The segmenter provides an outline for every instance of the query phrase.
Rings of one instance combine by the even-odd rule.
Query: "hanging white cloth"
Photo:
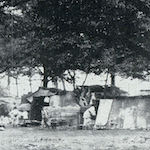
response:
[[[100,100],[100,102],[97,115],[95,125],[95,127],[100,126],[105,126],[107,124],[109,117],[110,112],[112,107],[113,100],[111,99],[102,99],[104,100]]]

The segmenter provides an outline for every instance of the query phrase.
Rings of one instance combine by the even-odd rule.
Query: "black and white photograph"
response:
[[[150,150],[150,0],[0,0],[0,150]]]

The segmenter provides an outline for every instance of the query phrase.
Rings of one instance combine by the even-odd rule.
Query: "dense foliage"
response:
[[[5,0],[1,2],[0,13],[5,17],[2,17],[3,21],[1,23],[5,29],[4,38],[2,35],[5,44],[4,48],[1,52],[1,59],[3,63],[1,63],[1,72],[6,71],[10,71],[20,73],[29,74],[36,68],[41,67],[45,68],[43,73],[44,77],[44,85],[46,87],[49,79],[55,81],[56,77],[65,79],[71,81],[63,74],[67,71],[79,69],[87,73],[94,72],[95,74],[99,74],[105,71],[109,73],[113,76],[118,73],[124,76],[144,79],[149,72],[149,61],[150,57],[149,48],[149,27],[150,4],[149,0],[137,0],[133,1],[129,0],[80,0],[36,0],[32,1],[28,0],[13,0],[9,1]],[[74,80],[75,76],[71,76],[71,79]]]

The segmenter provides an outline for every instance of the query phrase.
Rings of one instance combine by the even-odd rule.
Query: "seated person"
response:
[[[94,126],[96,117],[96,113],[95,106],[93,105],[85,111],[83,115],[84,121],[83,126],[87,128],[92,128]]]

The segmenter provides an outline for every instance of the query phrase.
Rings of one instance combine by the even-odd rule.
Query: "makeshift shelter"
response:
[[[107,101],[109,102],[100,101],[103,99],[111,99],[116,97],[117,96],[123,96],[127,95],[127,92],[124,91],[119,89],[118,87],[112,87],[96,85],[91,85],[93,86],[81,86],[77,87],[81,90],[81,95],[79,99],[79,103],[81,107],[81,117],[80,124],[83,124],[83,117],[82,117],[84,113],[91,105],[93,100],[97,101],[96,102],[96,114],[98,113],[98,118],[96,120],[96,124],[104,124],[104,121],[100,123],[99,123],[102,118],[106,118],[105,119],[109,117],[109,113],[111,109],[112,103],[113,102]],[[103,115],[99,114],[100,111],[102,114]],[[110,106],[107,108],[106,107],[106,106]],[[105,117],[104,115],[105,113]],[[107,110],[107,113],[106,111]]]
[[[50,103],[49,107],[45,107],[44,111],[46,112],[46,115],[49,120],[48,121],[49,125],[51,122],[51,120],[56,120],[60,123],[58,124],[65,124],[69,126],[78,126],[79,123],[80,107],[77,103],[73,92],[66,92],[65,94],[52,96],[50,99]]]
[[[150,108],[149,110],[150,104],[150,95],[146,95],[148,96],[141,96],[123,97],[116,97],[113,101],[113,102],[107,126],[110,128],[128,129],[150,129]]]
[[[109,87],[105,88],[101,86],[93,85],[95,86],[87,86],[81,87],[83,91],[81,95],[86,97],[90,95],[89,93],[94,93],[95,95],[95,101],[97,101],[97,114],[94,127],[98,129],[100,128],[117,129],[150,129],[150,96],[148,92],[147,96],[145,91],[144,95],[134,96],[129,96],[128,97],[127,92],[123,91],[116,87]],[[81,108],[81,113],[83,114],[85,110],[89,107],[89,102],[88,105]]]
[[[41,122],[43,117],[42,114],[43,111],[46,115],[47,120],[55,119],[59,120],[63,120],[66,124],[73,125],[78,124],[78,118],[80,108],[75,99],[74,94],[73,92],[65,91],[59,90],[61,89],[47,88],[42,88],[40,87],[37,91],[33,93],[28,96],[25,97],[23,101],[28,103],[29,105],[30,103],[30,112],[29,119],[33,121],[34,120]]]
[[[28,109],[29,113],[29,119],[33,121],[33,120],[36,121],[40,121],[42,120],[42,116],[41,112],[43,108],[46,104],[45,102],[44,104],[44,98],[47,97],[54,96],[54,95],[59,93],[60,91],[61,90],[57,90],[53,88],[48,88],[40,87],[36,92],[32,93],[28,93],[28,94],[23,96],[22,99],[21,103],[23,104],[27,104],[31,106],[28,106],[29,110]]]
[[[145,129],[149,130],[150,128],[150,95],[145,95],[147,96],[122,96],[114,97],[114,99],[97,99],[95,100],[99,102],[98,107],[97,114],[94,127],[97,129],[105,128],[108,129]]]

